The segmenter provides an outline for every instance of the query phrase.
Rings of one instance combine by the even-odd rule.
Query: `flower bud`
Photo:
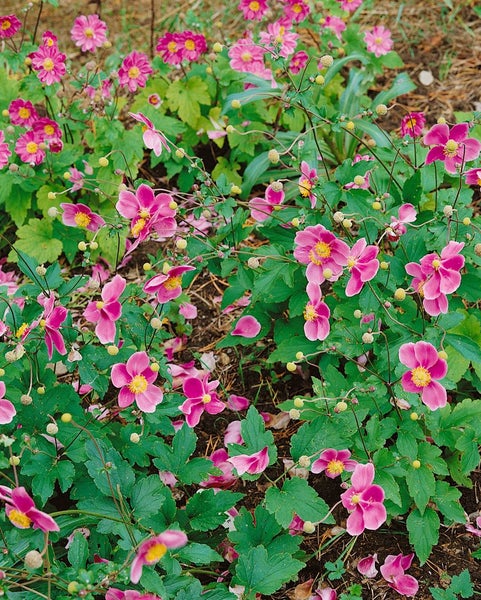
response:
[[[159,318],[155,317],[150,320],[150,324],[152,328],[157,330],[162,328],[162,322]]]
[[[300,467],[304,468],[308,468],[310,466],[311,462],[310,458],[308,456],[304,455],[302,455],[301,457],[300,455],[298,462]]]
[[[403,301],[406,297],[406,291],[402,288],[397,288],[394,293],[394,298],[398,301]]]
[[[299,410],[294,408],[293,408],[289,410],[289,417],[293,420],[297,420],[300,418],[301,414]]]
[[[419,469],[421,466],[421,462],[419,460],[416,460],[412,461],[412,467],[415,469]]]
[[[280,160],[280,156],[278,151],[274,149],[270,149],[268,153],[268,160],[273,164],[277,164],[279,161]]]
[[[69,423],[72,421],[72,417],[71,413],[63,413],[61,416],[61,421],[64,423]]]
[[[260,266],[260,262],[258,258],[253,256],[249,258],[247,262],[248,267],[252,269],[256,269]]]
[[[116,356],[119,352],[119,348],[115,345],[111,345],[107,346],[107,351],[110,356]]]
[[[49,435],[56,435],[58,432],[58,427],[56,423],[50,422],[52,423],[48,423],[46,427],[46,430]]]
[[[90,244],[90,248],[91,250],[95,250],[98,249],[98,243],[95,241],[91,241]]]
[[[49,207],[47,213],[50,218],[56,218],[59,213],[58,208],[56,207]]]
[[[231,102],[231,107],[235,109],[237,109],[241,108],[241,102],[237,99],[233,99]]]
[[[22,394],[20,400],[22,405],[28,406],[28,405],[32,404],[33,400],[33,399],[30,395],[26,394]]]
[[[453,208],[451,205],[447,205],[443,208],[443,212],[444,216],[448,218],[452,216],[453,214]]]
[[[35,268],[37,275],[41,276],[41,277],[45,276],[47,271],[43,264],[38,266]]]
[[[180,238],[176,240],[176,248],[180,250],[185,250],[187,247],[187,240],[184,239],[184,238]]]
[[[387,114],[388,110],[386,105],[384,104],[380,104],[375,107],[375,111],[378,116],[384,116]]]
[[[215,53],[219,53],[222,51],[223,47],[221,43],[217,42],[215,42],[212,48]]]
[[[314,524],[310,521],[305,521],[303,525],[303,532],[309,534],[313,533],[314,532],[316,528]]]
[[[104,167],[108,166],[109,162],[109,160],[105,157],[101,157],[100,159],[99,157],[98,163],[100,167]]]
[[[365,178],[361,175],[356,175],[353,180],[354,184],[358,186],[363,186],[365,183]]]
[[[25,565],[28,569],[35,569],[40,568],[43,564],[43,558],[41,554],[36,550],[31,550],[26,554],[24,559]]]
[[[334,408],[334,412],[339,413],[346,411],[348,407],[347,403],[344,401],[339,401]]]
[[[81,241],[82,242],[79,242],[77,246],[79,251],[84,252],[87,250],[87,244],[85,242]]]
[[[362,342],[365,344],[372,344],[374,340],[374,336],[370,333],[369,332],[365,332],[362,336]]]
[[[295,408],[302,408],[304,405],[304,400],[301,398],[295,398],[293,402]]]
[[[362,318],[362,314],[363,314],[361,310],[360,309],[356,309],[353,314],[356,319],[358,319]]]
[[[331,67],[334,61],[333,57],[330,55],[323,55],[320,59],[320,63],[323,67],[327,68]]]
[[[288,362],[286,365],[286,369],[290,372],[295,372],[297,368],[297,365],[293,362]]]
[[[333,215],[333,220],[337,223],[339,224],[343,222],[344,218],[344,213],[343,213],[340,211],[336,211]]]
[[[465,217],[462,222],[463,222],[463,225],[468,226],[471,224],[471,219],[469,217]]]
[[[323,85],[325,82],[325,78],[321,75],[317,75],[314,80],[317,85]]]
[[[140,439],[140,435],[137,433],[133,432],[130,436],[130,441],[135,444],[139,443]]]

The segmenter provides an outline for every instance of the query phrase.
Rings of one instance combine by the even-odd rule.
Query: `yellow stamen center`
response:
[[[443,151],[443,152],[447,157],[452,158],[456,156],[459,145],[455,140],[449,139],[445,145]]]
[[[300,194],[304,197],[308,197],[309,196],[312,189],[312,183],[306,178],[305,178],[300,181],[299,186],[298,184]]]
[[[25,107],[21,107],[18,112],[18,116],[22,119],[27,119],[30,117],[31,113],[31,112],[29,109]]]
[[[89,225],[91,221],[91,217],[87,214],[85,212],[77,211],[74,217],[74,220],[77,226],[85,228]]]
[[[138,237],[141,232],[145,227],[146,223],[146,219],[141,218],[136,221],[135,225],[131,228],[131,232],[134,237]]]
[[[145,559],[148,563],[152,563],[156,562],[162,558],[167,552],[167,547],[161,543],[157,543],[149,549],[145,555]]]
[[[210,394],[204,394],[202,397],[202,401],[204,404],[208,404],[211,400],[212,398]]]
[[[305,308],[304,313],[304,319],[307,321],[311,321],[315,320],[318,316],[318,315],[313,304],[312,303],[308,303]]]
[[[354,494],[351,498],[351,502],[354,504],[358,504],[360,501],[360,496],[358,494]]]
[[[22,529],[26,529],[31,526],[32,520],[28,516],[21,512],[16,509],[13,509],[9,511],[8,517],[12,524],[17,527]]]
[[[84,31],[85,36],[88,38],[93,38],[94,34],[94,32],[92,28],[86,28]]]
[[[295,3],[292,7],[294,13],[298,14],[302,11],[302,7],[299,3]]]
[[[128,388],[133,394],[137,394],[144,393],[147,388],[148,384],[146,378],[142,375],[135,375],[128,386]]]
[[[436,270],[438,270],[441,265],[441,263],[438,259],[434,259],[432,262],[432,267]]]
[[[5,31],[11,28],[11,22],[7,19],[6,19],[2,22],[1,29]]]
[[[260,9],[260,5],[258,1],[254,0],[250,2],[248,6],[249,9],[256,12]]]
[[[317,265],[321,265],[323,259],[329,258],[331,254],[331,250],[329,245],[325,242],[319,241],[311,250],[309,253],[309,258],[311,262]]]
[[[43,63],[43,69],[49,72],[53,70],[54,68],[54,63],[52,59],[50,58],[46,58]]]
[[[145,209],[143,209],[139,211],[139,215],[142,219],[146,219],[150,218],[150,213]]]
[[[383,39],[380,37],[376,37],[374,40],[374,41],[376,45],[380,45],[382,43]]]
[[[138,67],[134,66],[128,70],[128,75],[130,79],[136,79],[139,77],[140,71]]]
[[[413,128],[415,127],[417,122],[415,118],[411,117],[408,121],[407,123],[407,127],[411,129],[415,129]]]
[[[252,55],[250,52],[246,51],[241,54],[241,60],[244,62],[248,62],[252,59]]]
[[[98,310],[102,310],[105,304],[103,301],[97,301],[96,303],[96,307]]]
[[[347,264],[348,269],[351,270],[356,264],[357,260],[353,257],[348,257]]]
[[[47,324],[45,319],[41,319],[39,323],[39,324],[41,328],[45,328],[46,324]]]
[[[55,132],[55,130],[53,126],[49,124],[47,124],[46,126],[45,124],[44,130],[45,134],[51,136],[49,135],[53,135]]]
[[[168,290],[173,290],[178,288],[182,286],[181,285],[182,280],[180,276],[175,276],[173,277],[169,277],[163,284],[164,287]]]
[[[24,334],[27,329],[28,329],[28,325],[27,323],[23,323],[18,329],[15,335],[16,335],[17,338],[21,338]]]
[[[174,53],[177,51],[177,43],[173,41],[172,41],[167,44],[167,48],[169,52]]]
[[[185,48],[190,51],[195,50],[195,42],[191,39],[187,39],[184,44]]]
[[[38,150],[38,144],[32,141],[27,143],[26,148],[27,153],[31,154],[35,154]]]
[[[338,475],[344,472],[344,465],[342,461],[334,459],[334,460],[329,461],[328,466],[327,464],[326,471],[330,474]]]
[[[425,387],[429,385],[431,381],[431,376],[429,372],[426,368],[422,367],[415,367],[411,372],[411,379],[414,384],[418,387]]]

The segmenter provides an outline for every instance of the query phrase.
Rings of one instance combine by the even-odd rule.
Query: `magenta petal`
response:
[[[3,398],[0,401],[0,424],[7,424],[11,422],[16,414],[16,410],[13,404],[9,401]]]
[[[97,325],[96,324],[95,332],[99,340],[102,344],[111,343],[115,342],[116,330],[116,326],[114,322],[109,319],[104,317],[101,315],[100,319]]]
[[[402,345],[399,350],[399,358],[400,362],[406,366],[411,369],[415,368],[418,364],[414,350],[415,344],[411,342]]]
[[[432,410],[436,410],[445,406],[447,402],[447,393],[445,388],[440,384],[436,381],[431,381],[423,390],[421,398],[422,402],[426,405]]]
[[[418,591],[419,587],[419,583],[413,576],[403,574],[396,577],[392,583],[388,584],[399,593],[403,595],[408,597],[412,597],[416,595]]]
[[[363,490],[372,484],[374,477],[375,472],[374,467],[372,463],[365,464],[358,464],[355,469],[351,478],[351,485],[357,490]]]
[[[421,393],[423,389],[422,387],[415,385],[413,381],[412,380],[412,373],[413,372],[409,371],[405,373],[404,373],[401,379],[401,383],[404,390],[409,392],[416,393]]]
[[[139,206],[136,195],[129,191],[125,190],[120,192],[118,201],[116,204],[116,208],[119,213],[125,218],[132,219],[138,215]]]
[[[436,146],[432,148],[431,148],[427,154],[425,161],[425,164],[429,164],[437,160],[440,161],[444,161],[446,158],[442,147],[440,146]]]
[[[372,578],[376,576],[378,572],[377,568],[374,566],[377,561],[377,553],[374,554],[367,556],[359,560],[357,565],[357,569],[359,573],[368,578]]]
[[[426,145],[444,144],[448,141],[450,133],[449,130],[449,126],[446,124],[436,124],[427,132],[423,139],[423,143]]]
[[[479,155],[481,151],[481,142],[473,138],[469,138],[464,141],[464,153],[463,155],[464,161],[468,161],[475,160]]]
[[[153,190],[149,186],[145,184],[141,184],[136,192],[137,199],[140,206],[147,209],[154,206],[155,202],[155,198]]]
[[[122,363],[117,363],[112,366],[111,371],[111,381],[115,387],[120,388],[128,385],[131,381],[132,377],[127,370],[126,365]]]
[[[402,205],[399,209],[399,219],[404,223],[409,223],[415,221],[417,216],[417,212],[413,205],[408,203]]]
[[[449,139],[451,139],[459,143],[464,142],[466,139],[469,132],[469,127],[468,123],[461,123],[453,126],[448,135]]]
[[[26,513],[35,508],[34,502],[23,486],[12,489],[11,498],[12,504],[21,512]]]
[[[122,276],[116,275],[110,282],[105,285],[102,291],[101,295],[104,302],[110,302],[114,300],[118,300],[119,297],[123,292],[126,286],[126,281]]]
[[[124,408],[128,407],[129,406],[133,403],[135,399],[135,395],[134,393],[130,391],[128,387],[122,387],[119,393],[118,400],[119,407]]]
[[[358,507],[349,515],[346,524],[346,529],[349,534],[353,536],[359,535],[363,532],[365,528],[363,518],[363,514],[362,510]]]
[[[261,325],[256,318],[250,315],[247,315],[240,318],[237,322],[234,328],[230,334],[234,336],[239,336],[248,338],[252,338],[256,337],[259,333],[261,329]]]
[[[144,370],[148,368],[150,364],[149,358],[146,352],[142,351],[143,352],[137,352],[131,355],[126,364],[127,371],[132,375],[142,374]]]
[[[164,544],[168,548],[178,548],[184,546],[188,540],[186,535],[184,532],[176,530],[166,530],[156,538],[157,542]]]
[[[34,529],[35,528],[40,529],[44,532],[59,531],[60,529],[54,519],[47,514],[33,507],[28,513],[28,517],[32,519]]]
[[[204,404],[201,402],[194,402],[188,399],[179,407],[181,411],[185,414],[186,420],[189,427],[193,427],[197,426],[204,411]]]
[[[183,391],[185,395],[189,398],[199,398],[199,399],[203,396],[204,392],[204,387],[201,380],[195,377],[187,377],[183,383]]]
[[[433,379],[442,379],[446,375],[448,368],[447,362],[442,359],[438,359],[437,362],[432,365],[429,369],[430,374]]]
[[[373,530],[377,529],[386,521],[387,515],[386,509],[382,503],[374,503],[366,510],[364,510],[363,515],[364,525],[366,529]]]
[[[132,583],[136,584],[140,580],[142,573],[143,562],[140,557],[136,555],[133,560],[131,566],[130,579]]]

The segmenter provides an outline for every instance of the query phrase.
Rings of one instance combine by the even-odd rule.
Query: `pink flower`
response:
[[[135,557],[132,563],[130,577],[132,583],[137,584],[141,577],[143,565],[151,565],[157,563],[166,553],[168,549],[173,549],[183,547],[187,542],[187,536],[182,531],[172,530],[167,530],[161,534],[150,538],[142,542],[139,546]]]
[[[197,316],[198,311],[196,306],[192,304],[187,302],[183,302],[183,303],[179,305],[179,314],[180,314],[186,319],[195,319]]]
[[[428,152],[426,157],[425,164],[430,164],[435,161],[443,161],[447,172],[455,174],[458,166],[462,167],[465,163],[477,159],[481,151],[481,143],[476,139],[467,137],[469,131],[469,127],[468,123],[462,123],[454,126],[450,129],[447,124],[436,124],[427,132],[423,139],[423,143],[428,146],[433,146]]]
[[[48,358],[51,359],[54,347],[61,355],[66,354],[65,342],[59,330],[61,325],[67,317],[68,313],[67,309],[63,306],[55,306],[55,298],[52,293],[49,297],[45,297],[42,293],[38,298],[39,303],[44,307],[44,312],[39,322],[40,327],[45,331],[45,343],[47,348]]]
[[[13,37],[17,31],[21,28],[22,24],[21,22],[15,15],[11,14],[11,15],[0,16],[0,39],[4,39]]]
[[[267,31],[260,32],[260,43],[268,50],[274,54],[286,58],[294,52],[297,44],[298,34],[290,30],[291,22],[284,19],[267,25]]]
[[[143,290],[149,294],[157,294],[157,301],[160,303],[165,303],[180,296],[182,292],[182,277],[183,273],[194,270],[194,267],[187,265],[182,265],[175,267],[171,267],[165,270],[165,272],[153,277],[144,285]]]
[[[127,190],[121,191],[116,206],[117,211],[125,218],[131,219],[130,228],[133,237],[138,238],[139,242],[145,240],[153,229],[160,238],[167,238],[174,235],[176,228],[175,213],[175,209],[171,208],[173,198],[170,194],[162,193],[155,195],[152,189],[145,184],[141,184],[134,194]]]
[[[84,187],[84,174],[75,167],[71,167],[69,169],[70,177],[70,181],[69,179],[71,185],[70,192],[74,192],[79,190]]]
[[[147,149],[152,149],[156,156],[160,156],[162,152],[162,148],[165,148],[168,152],[170,149],[166,139],[161,132],[156,129],[153,124],[146,116],[141,113],[127,113],[134,119],[144,124],[143,140]]]
[[[0,486],[0,499],[6,502],[6,515],[14,526],[21,529],[29,529],[32,525],[34,529],[39,529],[46,533],[52,531],[59,531],[59,527],[52,517],[36,508],[33,500],[26,491],[24,487],[17,487],[13,489],[4,486]]]
[[[469,170],[464,174],[465,176],[465,180],[467,185],[476,185],[481,186],[481,169],[479,168],[474,168]]]
[[[32,61],[32,69],[36,71],[39,80],[47,85],[51,85],[54,83],[58,83],[66,72],[66,68],[65,63],[66,59],[66,55],[60,52],[56,45],[50,46],[40,46],[37,50],[29,55]]]
[[[403,389],[408,392],[417,393],[421,394],[421,399],[432,411],[447,405],[447,396],[446,389],[440,384],[436,380],[442,379],[447,373],[447,362],[443,359],[439,358],[438,353],[433,345],[427,342],[420,341],[415,343],[410,342],[402,345],[399,350],[399,361],[411,370],[407,372],[402,376],[401,382]]]
[[[290,20],[295,22],[299,22],[305,19],[310,12],[310,8],[308,4],[303,0],[286,0],[286,4],[284,8],[284,14],[286,18]]]
[[[122,307],[119,298],[125,289],[126,285],[126,280],[118,274],[111,281],[105,285],[101,293],[102,301],[90,301],[82,315],[90,322],[97,323],[95,332],[100,342],[104,344],[114,342],[116,335],[116,326],[115,322],[121,317],[122,311]]]
[[[207,52],[207,46],[205,37],[201,34],[196,34],[191,31],[185,31],[180,33],[178,39],[181,46],[181,55],[183,60],[186,60],[191,62],[199,60],[201,55]]]
[[[164,62],[168,64],[181,64],[183,57],[183,50],[181,34],[167,32],[165,35],[158,39],[156,50],[161,56]]]
[[[46,46],[50,46],[57,45],[58,37],[48,30],[42,34],[42,45]]]
[[[295,239],[296,248],[294,250],[294,256],[300,263],[308,265],[306,272],[307,279],[311,282],[321,284],[327,279],[339,276],[347,262],[350,251],[349,246],[324,227],[322,224],[310,226],[296,234]]]
[[[226,428],[224,435],[224,445],[226,446],[229,444],[243,444],[244,442],[241,432],[241,421],[235,420],[230,423]]]
[[[344,507],[351,512],[347,520],[347,532],[351,535],[360,535],[365,529],[372,530],[376,530],[385,522],[387,514],[383,503],[384,497],[384,491],[380,486],[372,484],[375,472],[372,462],[367,464],[357,464],[354,469],[351,479],[351,487],[341,495],[341,500]]]
[[[284,201],[285,195],[282,186],[276,185],[275,183],[269,185],[266,189],[264,198],[260,197],[252,198],[249,202],[249,206],[251,213],[251,217],[258,222],[262,222],[266,220],[276,208],[278,206]]]
[[[336,0],[341,3],[341,8],[346,11],[351,12],[353,12],[362,4],[363,0]]]
[[[354,460],[350,459],[351,453],[349,450],[337,450],[330,448],[323,451],[320,455],[318,459],[313,462],[310,469],[312,473],[320,473],[324,471],[327,477],[334,478],[340,475],[345,471],[353,471],[358,463]]]
[[[379,568],[383,577],[388,583],[388,585],[402,595],[410,597],[415,596],[418,591],[419,585],[417,580],[412,576],[404,574],[404,571],[408,569],[411,565],[414,555],[413,553],[405,556],[403,554],[393,555],[388,555],[385,560],[384,564]]]
[[[153,594],[147,593],[146,594],[133,590],[122,590],[115,588],[109,588],[106,593],[105,600],[162,600],[159,596]]]
[[[150,368],[150,363],[149,358],[146,352],[136,352],[128,359],[126,364],[121,363],[113,364],[111,371],[111,379],[112,383],[115,387],[120,388],[118,403],[121,408],[125,408],[131,405],[135,401],[139,409],[147,413],[151,413],[155,412],[156,406],[163,401],[163,393],[161,389],[153,385],[153,383],[157,377],[157,373]]]
[[[249,38],[242,38],[233,44],[228,53],[231,68],[239,72],[251,73],[265,79],[271,79],[272,73],[264,66],[264,58],[265,50],[256,44]]]
[[[239,396],[234,394],[230,394],[227,400],[227,405],[231,410],[238,411],[246,410],[249,407],[250,403],[249,399],[243,396]]]
[[[209,475],[208,479],[198,484],[202,487],[206,488],[227,489],[233,486],[237,482],[237,477],[233,475],[233,466],[228,460],[228,453],[224,448],[220,448],[212,453],[209,458],[213,463],[216,468],[223,472],[221,475]]]
[[[219,398],[215,391],[219,384],[218,380],[208,382],[209,374],[205,374],[202,378],[190,377],[184,380],[183,385],[183,391],[186,399],[179,408],[186,418],[186,421],[189,427],[194,427],[199,423],[201,415],[205,411],[210,414],[217,414],[221,412],[225,409],[225,405]]]
[[[380,247],[372,245],[368,245],[365,239],[361,238],[353,246],[347,259],[347,267],[351,275],[345,290],[346,296],[350,297],[360,293],[363,287],[364,283],[373,279],[377,273],[379,268],[379,260],[376,258]]]
[[[228,460],[235,468],[239,476],[243,475],[244,473],[253,474],[258,474],[263,472],[267,468],[269,461],[268,446],[259,451],[250,455],[242,454],[229,458]]]
[[[406,135],[412,138],[419,137],[422,133],[426,120],[424,114],[421,112],[410,112],[402,119],[401,124],[401,134],[404,138]]]
[[[321,26],[326,29],[330,29],[335,35],[339,41],[341,41],[343,32],[346,28],[346,23],[339,17],[329,15],[322,19]]]
[[[375,565],[377,561],[377,553],[367,556],[359,560],[357,564],[357,569],[360,574],[368,578],[372,578],[377,575],[378,571]]]
[[[391,51],[393,46],[393,42],[391,38],[391,34],[390,30],[381,25],[382,26],[376,26],[370,31],[365,32],[364,39],[368,51],[373,53],[377,57],[384,55]]]
[[[88,51],[93,52],[104,44],[107,40],[106,34],[107,26],[105,22],[101,20],[97,14],[92,14],[88,16],[82,15],[76,18],[70,33],[73,40],[76,46],[80,47],[81,51],[84,52]]]
[[[424,287],[427,281],[428,275],[424,273],[420,265],[416,263],[409,263],[405,266],[407,273],[413,276],[411,287],[419,294],[422,299],[424,309],[430,316],[437,316],[442,313],[445,314],[448,312],[448,303],[447,296],[440,292],[434,299],[428,299],[424,298]]]
[[[476,517],[476,526],[471,525],[469,522],[466,525],[466,530],[471,533],[478,537],[481,537],[481,516]]]
[[[45,117],[37,120],[33,123],[33,131],[38,135],[39,139],[43,141],[48,140],[59,140],[62,136],[62,131],[59,126],[57,122]]]
[[[25,127],[31,127],[35,121],[39,118],[38,114],[32,103],[30,101],[26,101],[21,98],[18,98],[10,103],[8,110],[10,120],[13,125],[17,125]]]
[[[298,183],[299,192],[303,198],[310,198],[311,208],[315,208],[316,203],[317,199],[316,196],[312,190],[316,183],[318,179],[317,173],[316,169],[310,167],[306,161],[302,161],[301,166],[301,176]]]
[[[37,134],[33,130],[29,130],[20,136],[17,141],[15,147],[15,151],[23,162],[33,165],[37,165],[42,163],[47,155],[41,145],[41,141]]]
[[[4,398],[6,391],[6,387],[4,382],[0,380],[0,423],[1,425],[10,423],[13,419],[16,414],[16,410],[13,404],[8,400]]]
[[[304,331],[306,338],[312,341],[318,340],[322,341],[329,335],[330,329],[329,316],[330,318],[330,309],[322,300],[322,292],[318,283],[309,282],[306,289],[309,299],[303,313],[305,321],[304,327]]]
[[[254,20],[261,21],[268,9],[267,0],[241,0],[237,8],[242,12],[245,20]]]
[[[95,232],[101,227],[105,225],[104,219],[97,214],[91,211],[89,207],[81,203],[76,204],[66,203],[61,203],[60,205],[63,210],[62,219],[63,223],[68,226],[84,228],[90,231]]]
[[[399,209],[398,214],[398,218],[391,216],[391,221],[389,225],[387,225],[386,234],[387,238],[392,242],[398,241],[400,237],[406,233],[407,229],[405,226],[406,223],[410,223],[416,221],[417,213],[413,205],[409,203],[404,203]]]
[[[119,85],[122,87],[127,87],[131,93],[136,91],[138,87],[145,87],[148,77],[153,71],[149,61],[147,55],[141,52],[133,51],[124,58],[118,72],[119,78]]]
[[[11,152],[7,143],[4,142],[5,138],[4,130],[0,130],[0,169],[7,165],[9,161],[9,157],[11,156]]]
[[[258,320],[254,317],[250,315],[245,315],[238,320],[234,328],[231,333],[232,336],[239,336],[247,338],[252,338],[256,337],[259,333],[261,329],[261,325]]]
[[[304,69],[307,64],[309,57],[306,52],[301,50],[295,53],[292,57],[289,63],[289,69],[292,74],[297,74]]]
[[[350,182],[345,185],[345,189],[369,189],[370,185],[370,177],[372,170],[369,170],[364,173],[363,178],[363,182],[360,184],[355,183],[354,181]],[[356,164],[362,161],[373,161],[374,158],[366,154],[362,155],[357,153],[352,161],[352,165]]]

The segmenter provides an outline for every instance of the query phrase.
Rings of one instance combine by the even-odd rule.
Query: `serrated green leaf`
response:
[[[73,568],[78,571],[79,570],[85,568],[87,559],[89,555],[89,550],[88,543],[84,535],[80,531],[74,532],[74,534],[69,546],[68,553],[68,559]]]
[[[145,517],[151,516],[159,511],[165,499],[164,492],[164,485],[157,475],[152,475],[138,481],[132,491],[131,500],[132,507],[135,515],[138,519]]]
[[[407,518],[406,523],[409,534],[409,542],[414,547],[416,554],[420,561],[421,565],[424,564],[429,557],[433,547],[438,542],[439,534],[440,521],[436,512],[431,508],[427,508],[423,515],[416,509],[411,512]]]
[[[450,522],[464,523],[466,519],[463,507],[459,502],[459,498],[461,497],[461,493],[458,489],[451,486],[445,481],[436,481],[436,488],[433,500],[444,517]]]
[[[195,128],[200,115],[200,104],[208,105],[211,101],[208,91],[207,85],[199,76],[194,76],[187,80],[180,79],[172,83],[167,90],[166,97],[168,100],[171,111],[177,111],[181,120]]]
[[[88,471],[99,491],[108,496],[112,496],[112,488],[115,494],[119,490],[122,495],[129,496],[135,481],[135,475],[131,466],[120,455],[114,448],[108,447],[102,440],[98,440],[94,443],[91,439],[88,439],[85,445],[86,451],[89,458],[85,463]]]
[[[31,205],[32,196],[31,192],[23,189],[18,185],[14,185],[6,199],[5,204],[5,209],[10,215],[12,219],[17,226],[21,226],[24,223]]]
[[[195,543],[193,542],[178,551],[179,561],[184,562],[191,563],[195,565],[206,565],[215,562],[222,562],[223,560],[222,556],[206,544]]]
[[[61,241],[53,237],[52,223],[45,219],[41,219],[29,219],[28,224],[24,225],[17,230],[17,240],[14,246],[29,256],[34,258],[40,263],[53,262],[61,255],[63,246]],[[17,256],[15,252],[11,251],[8,259],[17,262]]]
[[[186,514],[189,519],[189,524],[194,530],[201,531],[208,531],[216,528],[222,524],[226,519],[225,512],[233,507],[244,495],[240,493],[236,493],[226,490],[221,490],[216,492],[212,489],[201,489],[189,499],[186,506]]]
[[[406,474],[406,480],[410,494],[421,514],[423,514],[431,496],[433,496],[435,492],[435,479],[431,470],[423,464],[418,468],[410,467]]]
[[[458,594],[463,598],[471,598],[474,591],[469,571],[465,569],[458,575],[454,575],[451,580],[450,589],[453,593]]]

